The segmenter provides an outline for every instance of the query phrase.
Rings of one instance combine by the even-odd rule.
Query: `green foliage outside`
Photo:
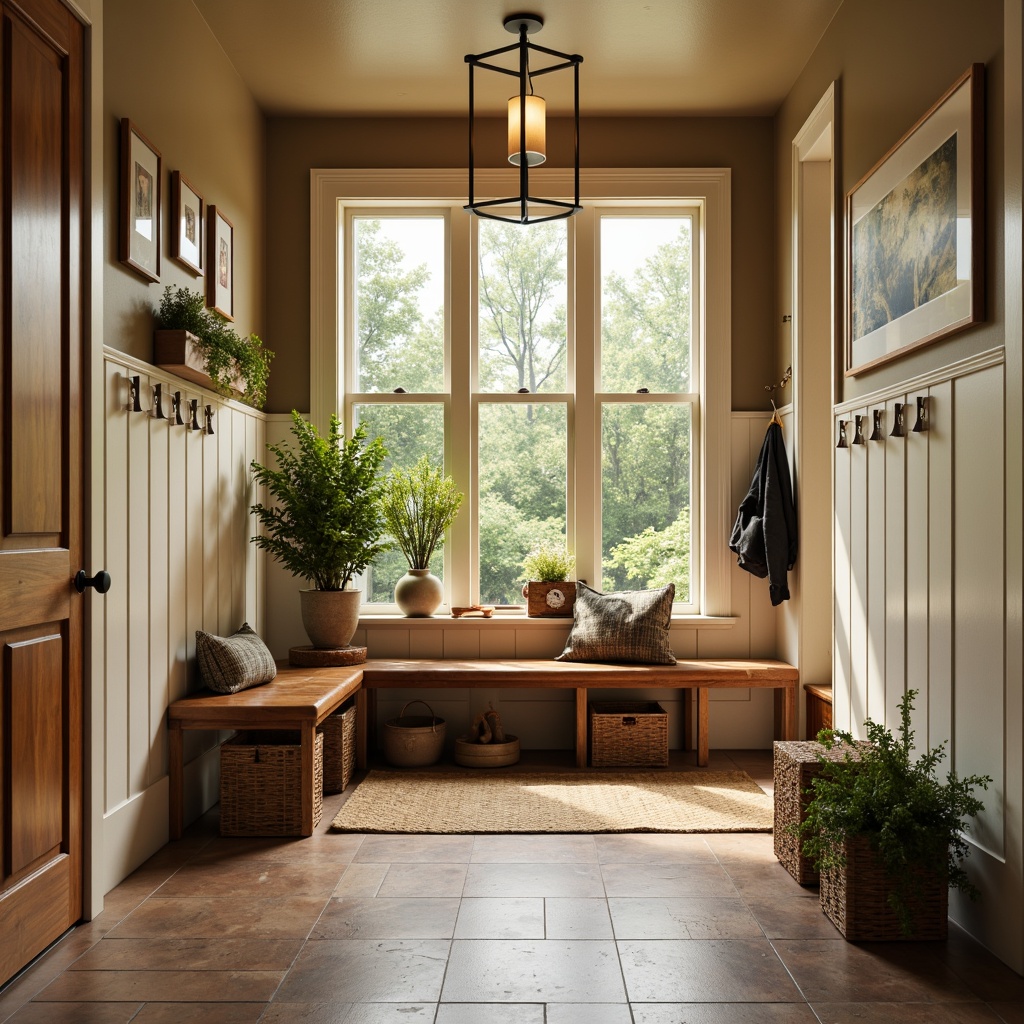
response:
[[[481,402],[479,409],[479,550],[480,600],[496,604],[521,604],[522,560],[542,541],[566,549],[567,420],[565,404],[543,401],[544,395],[567,387],[565,222],[534,226],[481,224],[479,262],[480,391],[511,395],[525,387],[540,400],[519,404]],[[605,405],[602,422],[602,475],[603,583],[606,589],[640,589],[674,581],[679,601],[690,600],[691,415],[689,405],[617,403]],[[677,238],[656,248],[629,279],[612,274],[605,279],[601,334],[603,391],[688,393],[691,387],[690,225],[682,217]],[[360,219],[356,239],[356,322],[360,348],[358,385],[364,393],[386,394],[401,386],[408,393],[431,394],[442,390],[443,315],[425,312],[419,299],[441,269],[427,261],[410,269],[400,246],[387,238],[373,218]],[[410,470],[424,453],[439,465],[443,454],[440,404],[363,404],[357,410],[358,419],[387,442],[390,466]],[[389,602],[396,579],[405,571],[404,560],[395,550],[374,561],[367,600]],[[440,575],[440,558],[436,551],[430,569]]]
[[[949,885],[975,899],[980,895],[961,864],[970,851],[964,835],[969,827],[968,819],[980,813],[984,805],[974,792],[975,788],[987,789],[990,776],[971,775],[961,778],[951,769],[944,784],[934,774],[944,755],[944,743],[914,759],[911,714],[918,690],[909,690],[899,704],[901,721],[897,735],[869,719],[865,723],[869,746],[860,745],[837,762],[824,759],[808,794],[813,796],[803,822],[788,826],[801,839],[803,852],[821,871],[845,866],[842,845],[847,836],[866,835],[887,870],[894,888],[888,899],[905,933],[909,933],[912,907],[920,888],[920,867],[930,865],[947,871]],[[840,742],[854,747],[854,738],[849,732],[822,730],[817,738],[829,749]]]
[[[343,438],[339,417],[332,415],[327,438],[293,410],[291,431],[297,442],[297,448],[286,442],[266,446],[276,458],[276,470],[253,461],[251,467],[256,483],[266,486],[275,503],[253,505],[250,510],[264,530],[250,540],[282,563],[291,573],[312,583],[319,590],[342,590],[391,544],[380,539],[386,528],[380,504],[385,483],[380,469],[387,453],[381,437],[367,443],[365,426],[358,427],[348,441]]]
[[[265,403],[270,363],[275,354],[265,348],[257,334],[240,337],[222,317],[207,307],[203,295],[185,288],[166,286],[157,313],[157,328],[169,330],[186,330],[196,337],[205,360],[205,368],[215,391],[229,397],[237,396],[230,386],[237,371],[244,385],[243,401],[261,410]]]

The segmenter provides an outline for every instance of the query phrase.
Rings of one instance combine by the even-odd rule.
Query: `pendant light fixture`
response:
[[[476,55],[466,55],[465,60],[469,67],[469,173],[468,202],[463,208],[477,216],[514,223],[527,224],[567,218],[581,211],[579,196],[579,65],[583,59],[580,55],[563,53],[528,42],[528,37],[542,29],[544,19],[532,13],[507,17],[502,24],[507,31],[518,36],[517,43]],[[519,172],[519,195],[510,197],[475,201],[475,106],[474,73],[477,68],[510,76],[518,80],[518,92],[507,100],[508,140],[507,159]],[[540,198],[529,194],[529,169],[545,162],[547,154],[546,103],[534,90],[534,78],[571,68],[573,73],[574,117],[574,201]],[[518,50],[518,68],[503,67],[489,60]],[[556,63],[530,69],[530,51],[556,59]],[[515,212],[498,212],[511,206]],[[531,215],[530,206],[540,209]]]

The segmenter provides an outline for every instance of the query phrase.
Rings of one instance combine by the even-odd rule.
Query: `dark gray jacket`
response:
[[[774,607],[790,597],[786,572],[794,567],[797,551],[797,522],[788,463],[781,426],[773,421],[769,425],[756,465],[749,491],[740,505],[729,543],[730,549],[737,554],[740,567],[760,578],[768,577],[771,602]]]

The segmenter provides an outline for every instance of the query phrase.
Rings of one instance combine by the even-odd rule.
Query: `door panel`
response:
[[[74,590],[73,575],[82,564],[82,438],[83,38],[81,26],[59,0],[0,0],[0,85],[0,327],[0,603],[0,985],[81,917],[83,868],[82,597]]]

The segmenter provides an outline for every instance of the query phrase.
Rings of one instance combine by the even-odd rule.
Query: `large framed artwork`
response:
[[[216,205],[209,205],[208,210],[208,247],[206,277],[207,285],[206,305],[229,320],[233,320],[233,224]]]
[[[204,198],[179,171],[175,169],[171,177],[171,194],[172,202],[170,255],[197,276],[203,276]]]
[[[127,117],[121,120],[121,161],[119,259],[147,280],[158,281],[160,270],[160,204],[161,154]]]
[[[846,274],[845,372],[849,377],[886,363],[983,320],[984,187],[984,65],[974,64],[846,196]]]

